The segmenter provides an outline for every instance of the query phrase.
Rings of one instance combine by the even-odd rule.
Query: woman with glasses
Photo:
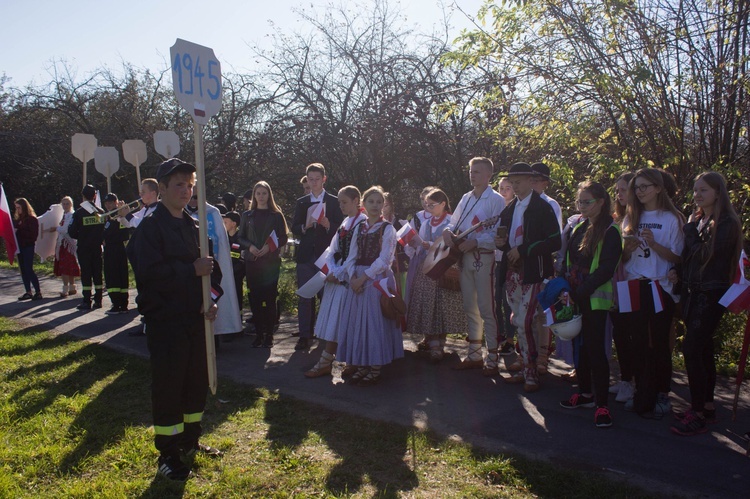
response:
[[[419,263],[415,270],[415,277],[408,308],[409,312],[407,326],[408,332],[425,335],[423,343],[427,344],[431,362],[436,363],[442,360],[447,333],[463,334],[468,328],[467,320],[463,310],[461,291],[441,288],[436,281],[426,276],[422,271],[425,254],[436,239],[442,237],[443,230],[450,221],[451,206],[448,197],[441,189],[434,188],[426,196],[425,208],[430,217],[421,225],[419,233],[421,241],[417,242],[416,238],[411,240],[405,250],[413,262],[418,259]]]
[[[714,355],[714,335],[725,309],[719,301],[729,287],[738,271],[737,264],[741,251],[742,239],[742,228],[740,220],[731,203],[723,176],[716,172],[705,172],[696,177],[693,189],[693,200],[697,208],[684,228],[685,246],[682,255],[682,290],[683,316],[686,327],[683,349],[691,396],[691,408],[684,413],[676,414],[678,421],[671,426],[671,431],[682,436],[696,435],[707,431],[706,422],[715,422],[714,390],[716,379],[716,371]],[[678,276],[676,272],[670,276],[672,282],[677,282]]]
[[[628,192],[628,203],[623,223],[624,239],[623,258],[627,283],[618,283],[618,295],[620,310],[633,342],[633,366],[636,382],[636,392],[633,399],[627,402],[625,408],[643,415],[653,413],[657,417],[663,416],[670,408],[668,394],[671,389],[672,368],[669,335],[676,297],[671,295],[673,286],[668,277],[669,270],[680,261],[684,244],[682,228],[685,219],[672,203],[664,183],[664,177],[658,169],[646,168],[637,171],[629,183]]]
[[[574,343],[578,356],[577,374],[579,383],[579,391],[568,400],[561,402],[562,407],[570,409],[596,406],[595,426],[605,428],[612,425],[612,418],[608,408],[609,367],[605,344],[607,315],[613,304],[613,278],[622,253],[622,241],[619,228],[610,214],[610,196],[600,183],[588,181],[578,185],[577,206],[581,214],[581,220],[575,227],[570,235],[563,265],[564,273],[571,285],[573,302],[577,303],[582,316],[582,341]]]
[[[65,297],[69,295],[73,295],[77,293],[75,282],[75,278],[80,276],[80,269],[76,257],[76,240],[72,238],[68,235],[68,228],[71,222],[73,214],[73,201],[71,197],[65,196],[61,201],[64,213],[59,226],[50,228],[50,232],[57,232],[57,239],[55,251],[54,270],[55,276],[62,277],[63,283],[63,287],[60,296]]]

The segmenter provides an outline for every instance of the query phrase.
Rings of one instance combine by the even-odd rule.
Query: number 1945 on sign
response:
[[[191,95],[202,100],[206,94],[211,100],[217,100],[221,95],[220,71],[219,63],[214,59],[209,59],[206,61],[202,61],[199,55],[193,61],[193,55],[186,53],[178,53],[174,55],[172,69],[176,74],[176,83],[180,94]]]

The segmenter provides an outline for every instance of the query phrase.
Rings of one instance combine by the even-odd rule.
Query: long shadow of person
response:
[[[413,490],[418,484],[416,473],[408,467],[405,457],[408,452],[410,432],[408,428],[391,425],[341,413],[319,406],[310,412],[308,404],[280,395],[267,399],[265,407],[265,420],[268,425],[267,438],[273,451],[282,455],[291,450],[299,449],[312,433],[317,434],[335,454],[337,461],[328,474],[325,481],[325,490],[335,495],[355,493],[364,486],[366,476],[375,489],[377,497],[396,497],[400,491]]]

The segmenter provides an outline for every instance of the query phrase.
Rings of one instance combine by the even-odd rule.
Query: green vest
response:
[[[610,279],[594,291],[590,297],[591,310],[611,310],[614,305],[613,279]],[[603,240],[598,243],[589,271],[592,273],[598,268],[603,245]],[[576,231],[585,221],[576,225],[572,230],[570,239],[572,240],[573,235]],[[568,249],[566,256],[567,267],[570,268],[570,253]],[[613,222],[610,226],[614,226],[621,235],[621,229],[619,225]]]

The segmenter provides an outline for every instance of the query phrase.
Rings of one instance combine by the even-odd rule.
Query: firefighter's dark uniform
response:
[[[197,222],[185,211],[180,219],[173,217],[165,206],[159,203],[153,213],[139,224],[128,245],[127,254],[135,274],[138,293],[136,301],[147,327],[147,342],[151,358],[152,380],[152,400],[156,447],[163,456],[178,456],[180,451],[194,448],[201,433],[201,422],[207,395],[208,381],[202,298],[201,277],[196,276],[193,263],[200,257]],[[220,297],[222,292],[220,287],[221,273],[219,265],[215,265],[211,277],[212,287]]]
[[[243,282],[245,278],[245,264],[241,252],[239,241],[239,230],[232,236],[228,235],[232,265],[235,282],[235,289],[237,296],[240,311],[242,310],[243,300]]]
[[[130,230],[115,217],[105,221],[103,234],[104,246],[103,262],[104,266],[104,274],[107,290],[113,306],[113,310],[119,312],[127,312],[128,304],[128,290],[129,286],[128,265],[125,249],[125,244],[129,238]]]
[[[74,212],[68,232],[71,237],[77,240],[77,255],[81,273],[83,304],[91,304],[92,290],[92,280],[94,292],[94,305],[101,307],[103,289],[102,280],[102,244],[104,225],[104,220],[98,215],[104,212],[90,201],[84,201],[78,209]]]

